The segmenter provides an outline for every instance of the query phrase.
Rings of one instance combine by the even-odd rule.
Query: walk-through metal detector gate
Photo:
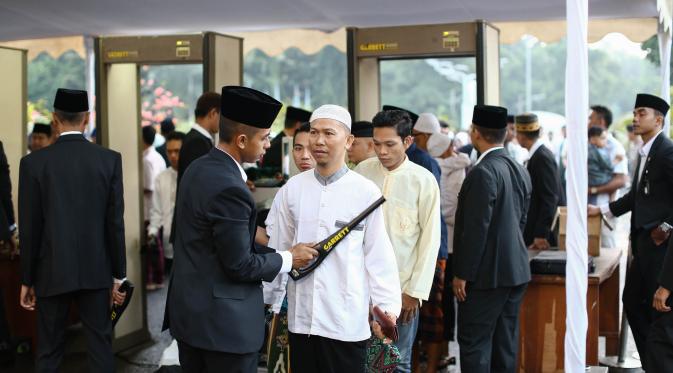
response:
[[[182,35],[124,37],[99,37],[95,39],[96,66],[97,140],[99,144],[122,153],[127,259],[127,276],[136,286],[133,300],[115,328],[114,348],[119,351],[150,339],[147,321],[147,306],[140,250],[144,227],[143,214],[142,147],[141,127],[140,66],[166,64],[203,64],[203,90],[219,92],[224,85],[241,85],[243,77],[243,39],[209,32],[198,34]]]
[[[27,132],[26,126],[27,122],[27,50],[0,47],[0,94],[0,111],[4,117],[0,124],[0,137],[9,166],[12,185],[14,209],[18,222],[18,185],[20,160],[27,152],[26,142]],[[12,300],[18,302],[18,298]]]
[[[349,109],[357,120],[370,120],[381,109],[380,90],[380,60],[391,59],[476,57],[477,91],[476,103],[499,105],[500,96],[499,30],[483,20],[467,23],[369,28],[347,28],[348,69],[348,85]]]

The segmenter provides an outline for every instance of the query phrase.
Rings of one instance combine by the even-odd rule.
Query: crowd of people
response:
[[[159,124],[163,144],[156,148],[156,127],[142,127],[146,284],[148,291],[169,285],[163,324],[176,340],[183,372],[256,372],[262,345],[271,372],[435,372],[457,362],[447,344],[457,338],[462,372],[513,372],[517,368],[519,309],[531,277],[528,250],[550,250],[558,246],[554,223],[558,207],[565,204],[566,139],[552,145],[544,138],[544,125],[534,113],[510,115],[504,107],[475,105],[469,131],[455,134],[434,115],[386,105],[370,121],[353,121],[347,109],[326,103],[312,112],[288,106],[283,131],[271,140],[270,129],[283,104],[250,87],[226,86],[221,93],[205,92],[195,104],[195,123],[187,134],[176,131],[171,118]],[[87,92],[61,89],[55,95],[52,125],[36,124],[31,135],[30,154],[22,159],[19,174],[19,229],[22,271],[21,306],[36,311],[39,337],[35,363],[39,372],[55,371],[62,361],[65,323],[69,304],[75,301],[87,335],[90,370],[113,372],[109,304],[123,304],[126,295],[118,289],[127,276],[123,213],[122,155],[89,142],[82,135],[89,121]],[[608,132],[613,116],[604,106],[592,106],[588,126],[588,169],[589,215],[604,214],[609,220],[631,211],[631,241],[634,259],[626,278],[623,303],[645,369],[662,373],[673,356],[673,316],[668,299],[673,285],[673,254],[666,255],[673,217],[673,143],[661,132],[669,104],[654,95],[637,95],[628,150]],[[281,186],[268,210],[258,209],[248,167],[270,167],[286,173],[288,159],[299,171]],[[15,227],[11,207],[0,218],[7,217],[7,232],[0,230],[2,241],[9,241]],[[382,197],[386,200],[355,225],[350,222]],[[605,231],[602,246],[616,247],[613,231]],[[630,190],[619,199],[619,191],[629,184],[629,173],[634,174]],[[315,245],[336,232],[342,232],[324,246]],[[311,272],[301,279],[295,275],[313,264]]]

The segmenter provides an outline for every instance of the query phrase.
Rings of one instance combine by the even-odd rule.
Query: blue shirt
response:
[[[423,167],[432,173],[437,181],[439,186],[441,175],[441,170],[437,161],[428,153],[418,148],[416,144],[412,144],[406,152],[409,160]],[[448,259],[447,234],[447,228],[442,216],[440,216],[441,222],[441,238],[438,259]]]

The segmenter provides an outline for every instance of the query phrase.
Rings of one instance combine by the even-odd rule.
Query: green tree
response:
[[[28,101],[35,102],[44,101],[45,107],[51,110],[55,93],[58,88],[64,88],[86,90],[86,65],[84,60],[75,51],[67,51],[55,59],[45,52],[40,54],[28,64]]]

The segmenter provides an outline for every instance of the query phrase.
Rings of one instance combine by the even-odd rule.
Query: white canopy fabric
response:
[[[280,55],[289,48],[297,48],[305,54],[315,54],[327,46],[331,46],[345,53],[347,44],[346,29],[343,27],[333,31],[325,31],[313,29],[285,29],[269,31],[235,32],[229,32],[230,35],[242,37],[244,41],[244,54],[254,49],[258,49],[272,57]],[[657,33],[657,17],[644,18],[596,19],[589,21],[588,34],[589,43],[600,41],[607,34],[616,32],[624,35],[633,42],[642,42]],[[550,21],[534,21],[496,22],[492,23],[500,30],[500,44],[509,44],[519,42],[522,36],[529,35],[535,36],[539,41],[550,43],[558,41],[566,36],[566,20],[554,20]],[[70,50],[74,51],[84,59],[86,55],[85,40],[84,36],[67,36],[63,37],[32,39],[11,41],[0,41],[0,45],[28,50],[28,59],[32,60],[42,52],[46,52],[54,58],[58,58],[63,53]]]
[[[585,373],[586,357],[586,336],[588,324],[587,308],[588,270],[587,247],[588,243],[587,228],[587,191],[588,187],[587,164],[587,151],[586,120],[589,106],[588,51],[587,35],[588,29],[587,0],[566,0],[567,8],[567,45],[565,91],[565,109],[568,126],[567,131],[568,161],[566,185],[567,197],[567,238],[566,289],[566,324],[564,366],[565,373]]]
[[[503,22],[537,20],[565,20],[565,3],[561,1],[517,0],[426,0],[421,3],[403,0],[369,1],[347,0],[280,0],[276,1],[254,0],[239,1],[205,0],[184,1],[179,0],[146,1],[124,0],[109,1],[99,0],[67,0],[51,1],[29,0],[3,0],[0,4],[0,40],[16,40],[62,36],[83,35],[130,35],[192,33],[206,30],[224,33],[295,28],[335,30],[345,26],[364,27],[461,22],[483,19],[493,22]],[[657,10],[657,1],[665,3],[672,0],[589,0],[589,17],[593,19],[636,18],[656,18],[659,14]]]

